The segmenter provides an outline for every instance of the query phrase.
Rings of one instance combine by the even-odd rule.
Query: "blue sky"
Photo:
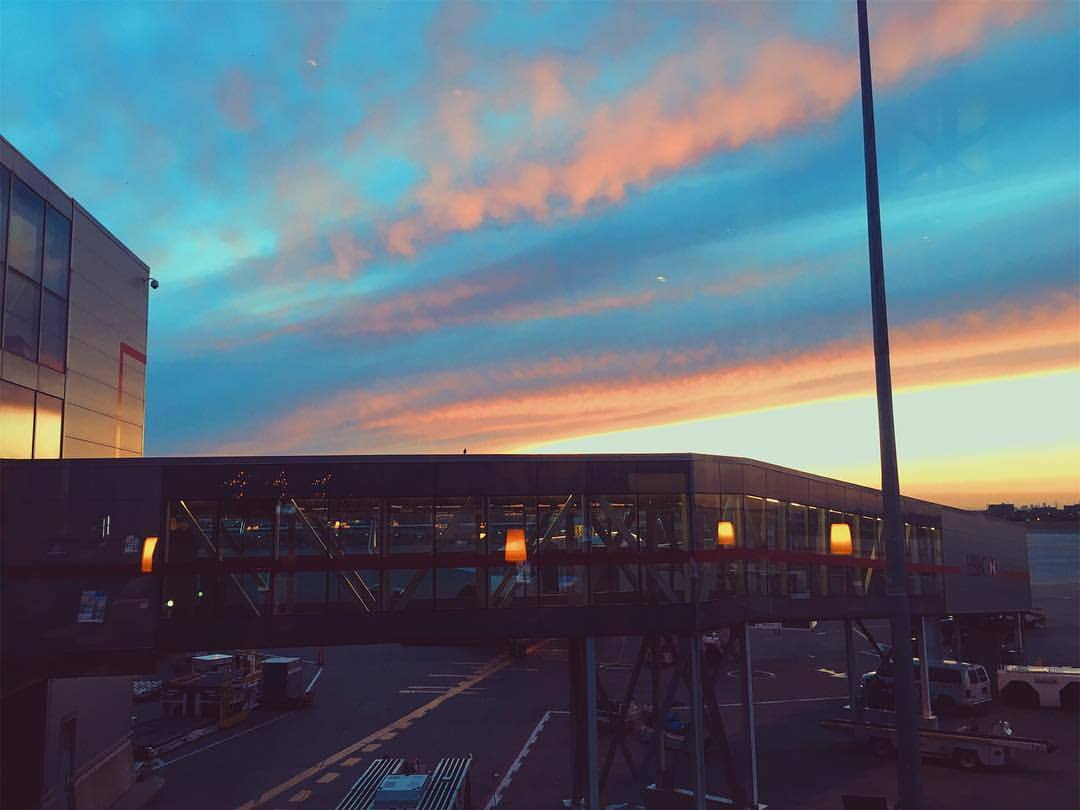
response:
[[[151,301],[146,453],[460,451],[694,449],[741,453],[876,484],[863,177],[854,4],[266,3],[6,3],[0,9],[0,130],[151,265],[161,284]],[[960,500],[1080,497],[1080,432],[1061,408],[1025,414],[1024,401],[1080,395],[1078,300],[1080,170],[1078,14],[1072,3],[939,1],[871,6],[884,232],[900,421],[910,438],[899,454],[908,492]],[[776,437],[844,430],[854,426],[833,451]],[[970,419],[987,397],[1010,405],[1011,420]]]

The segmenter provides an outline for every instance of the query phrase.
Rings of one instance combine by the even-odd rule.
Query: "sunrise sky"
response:
[[[669,3],[19,3],[0,4],[0,131],[150,264],[162,286],[151,295],[146,454],[590,451],[695,451],[744,456],[878,485],[855,2]],[[1076,502],[1080,496],[1080,21],[1075,2],[950,2],[870,3],[884,231],[902,488],[908,494],[974,507],[996,500]]]

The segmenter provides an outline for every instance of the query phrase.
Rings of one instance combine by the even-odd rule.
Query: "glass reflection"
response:
[[[31,458],[33,448],[34,428],[34,391],[0,380],[0,458],[17,458],[26,459]]]
[[[41,459],[55,459],[61,456],[61,433],[63,401],[58,398],[39,393],[37,397],[36,418],[34,430],[34,458]]]
[[[63,298],[67,298],[68,282],[69,252],[71,227],[69,220],[51,206],[47,206],[45,225],[44,260],[44,283],[45,287]]]
[[[27,186],[15,177],[12,182],[8,250],[8,263],[35,281],[40,281],[42,252],[44,215],[44,201]]]
[[[6,276],[4,306],[5,310],[3,344],[4,350],[14,353],[32,362],[36,362],[38,345],[38,313],[40,294],[40,288],[27,278],[9,267]]]

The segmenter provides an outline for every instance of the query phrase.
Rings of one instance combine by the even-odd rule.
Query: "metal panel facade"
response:
[[[1030,581],[1028,575],[1026,528],[1022,525],[995,519],[976,513],[964,512],[947,508],[942,510],[942,526],[945,539],[945,564],[950,571],[945,578],[946,609],[952,613],[1006,612],[1031,609]]]
[[[21,200],[33,203],[27,210],[43,212],[41,223],[45,247],[42,268],[14,267],[0,249],[0,300],[9,287],[14,292],[0,309],[0,332],[4,348],[0,353],[0,426],[9,433],[17,429],[42,437],[40,441],[11,441],[0,445],[0,457],[56,458],[58,448],[61,457],[121,457],[142,455],[145,401],[148,267],[11,145],[0,136],[0,193],[3,197],[1,231],[7,236],[11,227],[24,236],[35,226],[24,219],[11,226],[8,201],[17,184]],[[56,437],[33,427],[37,411],[48,417],[58,406],[64,416]],[[62,223],[66,237],[50,242],[48,224]],[[23,416],[27,391],[30,395],[29,429]],[[16,264],[27,262],[24,244]],[[41,424],[51,430],[55,422],[45,420]],[[58,244],[67,248],[57,257]]]

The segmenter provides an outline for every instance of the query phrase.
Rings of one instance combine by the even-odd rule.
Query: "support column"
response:
[[[657,747],[656,757],[657,765],[657,772],[656,783],[658,787],[666,787],[666,759],[664,721],[661,711],[662,704],[661,685],[661,677],[662,669],[660,659],[660,651],[659,636],[654,635],[650,638],[651,650],[651,680],[652,702],[655,728],[654,743]]]
[[[921,616],[919,622],[920,689],[921,709],[922,719],[927,721],[934,719],[931,702],[929,675],[929,650],[927,621],[925,616]]]
[[[580,642],[577,638],[569,638],[568,643],[568,658],[570,681],[570,704],[572,733],[571,756],[571,801],[575,807],[584,794],[584,784],[583,765],[584,761],[582,733],[583,721]]]
[[[857,662],[852,621],[848,619],[843,620],[845,645],[848,694],[849,706],[852,719],[861,722],[863,718],[863,705],[858,699],[858,691],[859,675],[857,669]]]
[[[744,731],[747,750],[747,766],[746,793],[749,809],[756,810],[759,806],[757,754],[756,743],[756,723],[753,700],[753,690],[752,679],[753,673],[750,629],[748,624],[743,623],[741,629],[744,653],[741,674],[742,695],[744,707]]]
[[[1025,662],[1027,658],[1024,652],[1023,614],[1018,612],[1016,615],[1016,634],[1018,659],[1016,663]]]
[[[704,728],[702,674],[701,660],[702,654],[702,640],[700,634],[694,633],[689,636],[690,690],[691,724],[693,752],[694,806],[695,810],[706,810],[706,780],[704,754]]]
[[[892,657],[902,676],[895,678],[898,807],[902,810],[920,810],[922,803],[920,793],[918,719],[915,714],[915,699],[912,678],[905,671],[912,666],[911,621],[904,542],[904,527],[897,460],[880,210],[869,32],[866,0],[856,0],[858,31],[866,191],[873,336],[881,466],[881,485],[887,570],[887,595],[893,639]]]
[[[595,645],[595,638],[586,636],[583,643],[584,673],[585,682],[583,692],[584,701],[585,739],[585,756],[586,810],[600,810],[598,733],[597,724],[597,675]]]

